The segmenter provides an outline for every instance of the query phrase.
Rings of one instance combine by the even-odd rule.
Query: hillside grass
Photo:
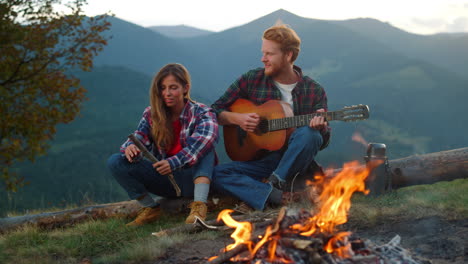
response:
[[[185,215],[165,215],[156,223],[136,228],[131,228],[124,226],[128,219],[112,219],[82,223],[69,228],[63,228],[52,230],[41,230],[35,227],[27,226],[0,236],[0,263],[78,263],[85,260],[90,260],[93,264],[102,263],[139,263],[152,260],[164,254],[167,248],[191,241],[196,241],[202,239],[212,239],[226,234],[209,231],[189,235],[185,234],[178,234],[170,237],[158,238],[150,234],[164,229],[174,227],[183,223]],[[349,222],[373,227],[382,221],[415,219],[434,216],[438,216],[451,220],[464,219],[468,218],[468,179],[461,179],[449,182],[440,182],[435,184],[406,187],[378,197],[359,195],[354,195]],[[215,218],[217,212],[211,212],[210,219]]]

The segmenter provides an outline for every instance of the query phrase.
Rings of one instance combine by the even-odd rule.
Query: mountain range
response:
[[[174,38],[186,38],[202,36],[207,35],[213,33],[212,31],[206,30],[201,29],[185,25],[177,25],[175,26],[155,26],[147,27],[150,29],[163,35],[167,37]]]
[[[183,63],[192,75],[192,98],[209,105],[218,98],[235,79],[249,69],[263,66],[260,60],[261,35],[265,29],[279,22],[290,25],[302,39],[301,52],[296,63],[307,74],[325,87],[330,110],[338,110],[347,105],[368,104],[372,113],[369,120],[354,123],[332,122],[332,144],[318,155],[318,161],[325,166],[341,166],[343,162],[364,157],[366,146],[352,141],[352,135],[359,133],[369,142],[379,142],[387,145],[389,159],[408,155],[438,151],[467,146],[468,142],[465,136],[468,126],[468,107],[465,101],[468,96],[468,57],[468,36],[464,34],[415,35],[374,19],[360,19],[333,21],[304,18],[283,10],[279,10],[244,25],[219,32],[200,32],[187,26],[181,34],[180,27],[164,27],[164,32],[159,28],[145,28],[114,17],[109,19],[112,25],[109,44],[95,60],[95,67],[91,73],[75,72],[88,92],[79,117],[69,124],[61,125],[48,153],[35,162],[18,165],[17,171],[31,183],[9,198],[0,193],[0,198],[9,201],[0,205],[0,212],[50,206],[88,201],[104,202],[126,199],[126,195],[107,172],[106,158],[118,150],[120,145],[135,128],[145,107],[149,105],[148,90],[152,76],[164,65],[171,62]],[[221,140],[217,148],[222,162],[228,162]]]

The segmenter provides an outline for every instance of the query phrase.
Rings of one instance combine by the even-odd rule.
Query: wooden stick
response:
[[[141,141],[134,136],[134,134],[131,134],[127,137],[132,141],[133,141],[138,148],[147,159],[154,163],[159,162],[159,161],[153,154],[149,152],[146,148],[141,142]],[[179,198],[181,195],[181,190],[177,183],[176,182],[172,173],[171,173],[167,175],[170,181],[176,192],[176,194]]]
[[[168,229],[162,230],[158,232],[153,232],[152,235],[158,237],[171,236],[177,233],[194,233],[199,232],[205,230],[210,230],[205,227],[199,224],[184,224],[186,225],[181,225]],[[253,223],[259,223],[258,225],[271,225],[273,220],[260,215],[252,217],[248,215],[236,215],[231,217],[237,221],[247,221]],[[217,219],[204,222],[207,225],[216,226],[220,227],[217,231],[225,231],[223,221],[217,221]]]
[[[227,261],[231,258],[237,255],[246,250],[247,250],[247,246],[244,244],[239,244],[233,249],[225,252],[220,255],[216,258],[206,263],[209,264],[219,264],[223,263]]]

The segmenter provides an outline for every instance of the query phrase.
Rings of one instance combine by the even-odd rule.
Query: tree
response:
[[[71,74],[72,70],[90,71],[93,59],[108,42],[103,33],[110,28],[110,23],[106,20],[107,14],[94,17],[83,16],[82,6],[86,4],[86,0],[76,0],[62,4],[62,0],[0,0],[0,165],[0,184],[4,184],[7,190],[14,191],[24,183],[24,178],[14,172],[13,167],[16,163],[27,160],[33,161],[36,157],[45,153],[49,147],[48,143],[55,133],[57,124],[70,122],[76,117],[85,98],[85,90],[78,79]],[[66,7],[68,12],[54,11],[60,7]]]

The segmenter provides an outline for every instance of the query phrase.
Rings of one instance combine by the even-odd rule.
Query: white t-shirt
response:
[[[293,108],[293,104],[292,95],[291,93],[295,86],[296,86],[297,82],[292,84],[283,84],[276,81],[274,81],[275,84],[279,89],[282,95],[282,101],[289,103]]]

